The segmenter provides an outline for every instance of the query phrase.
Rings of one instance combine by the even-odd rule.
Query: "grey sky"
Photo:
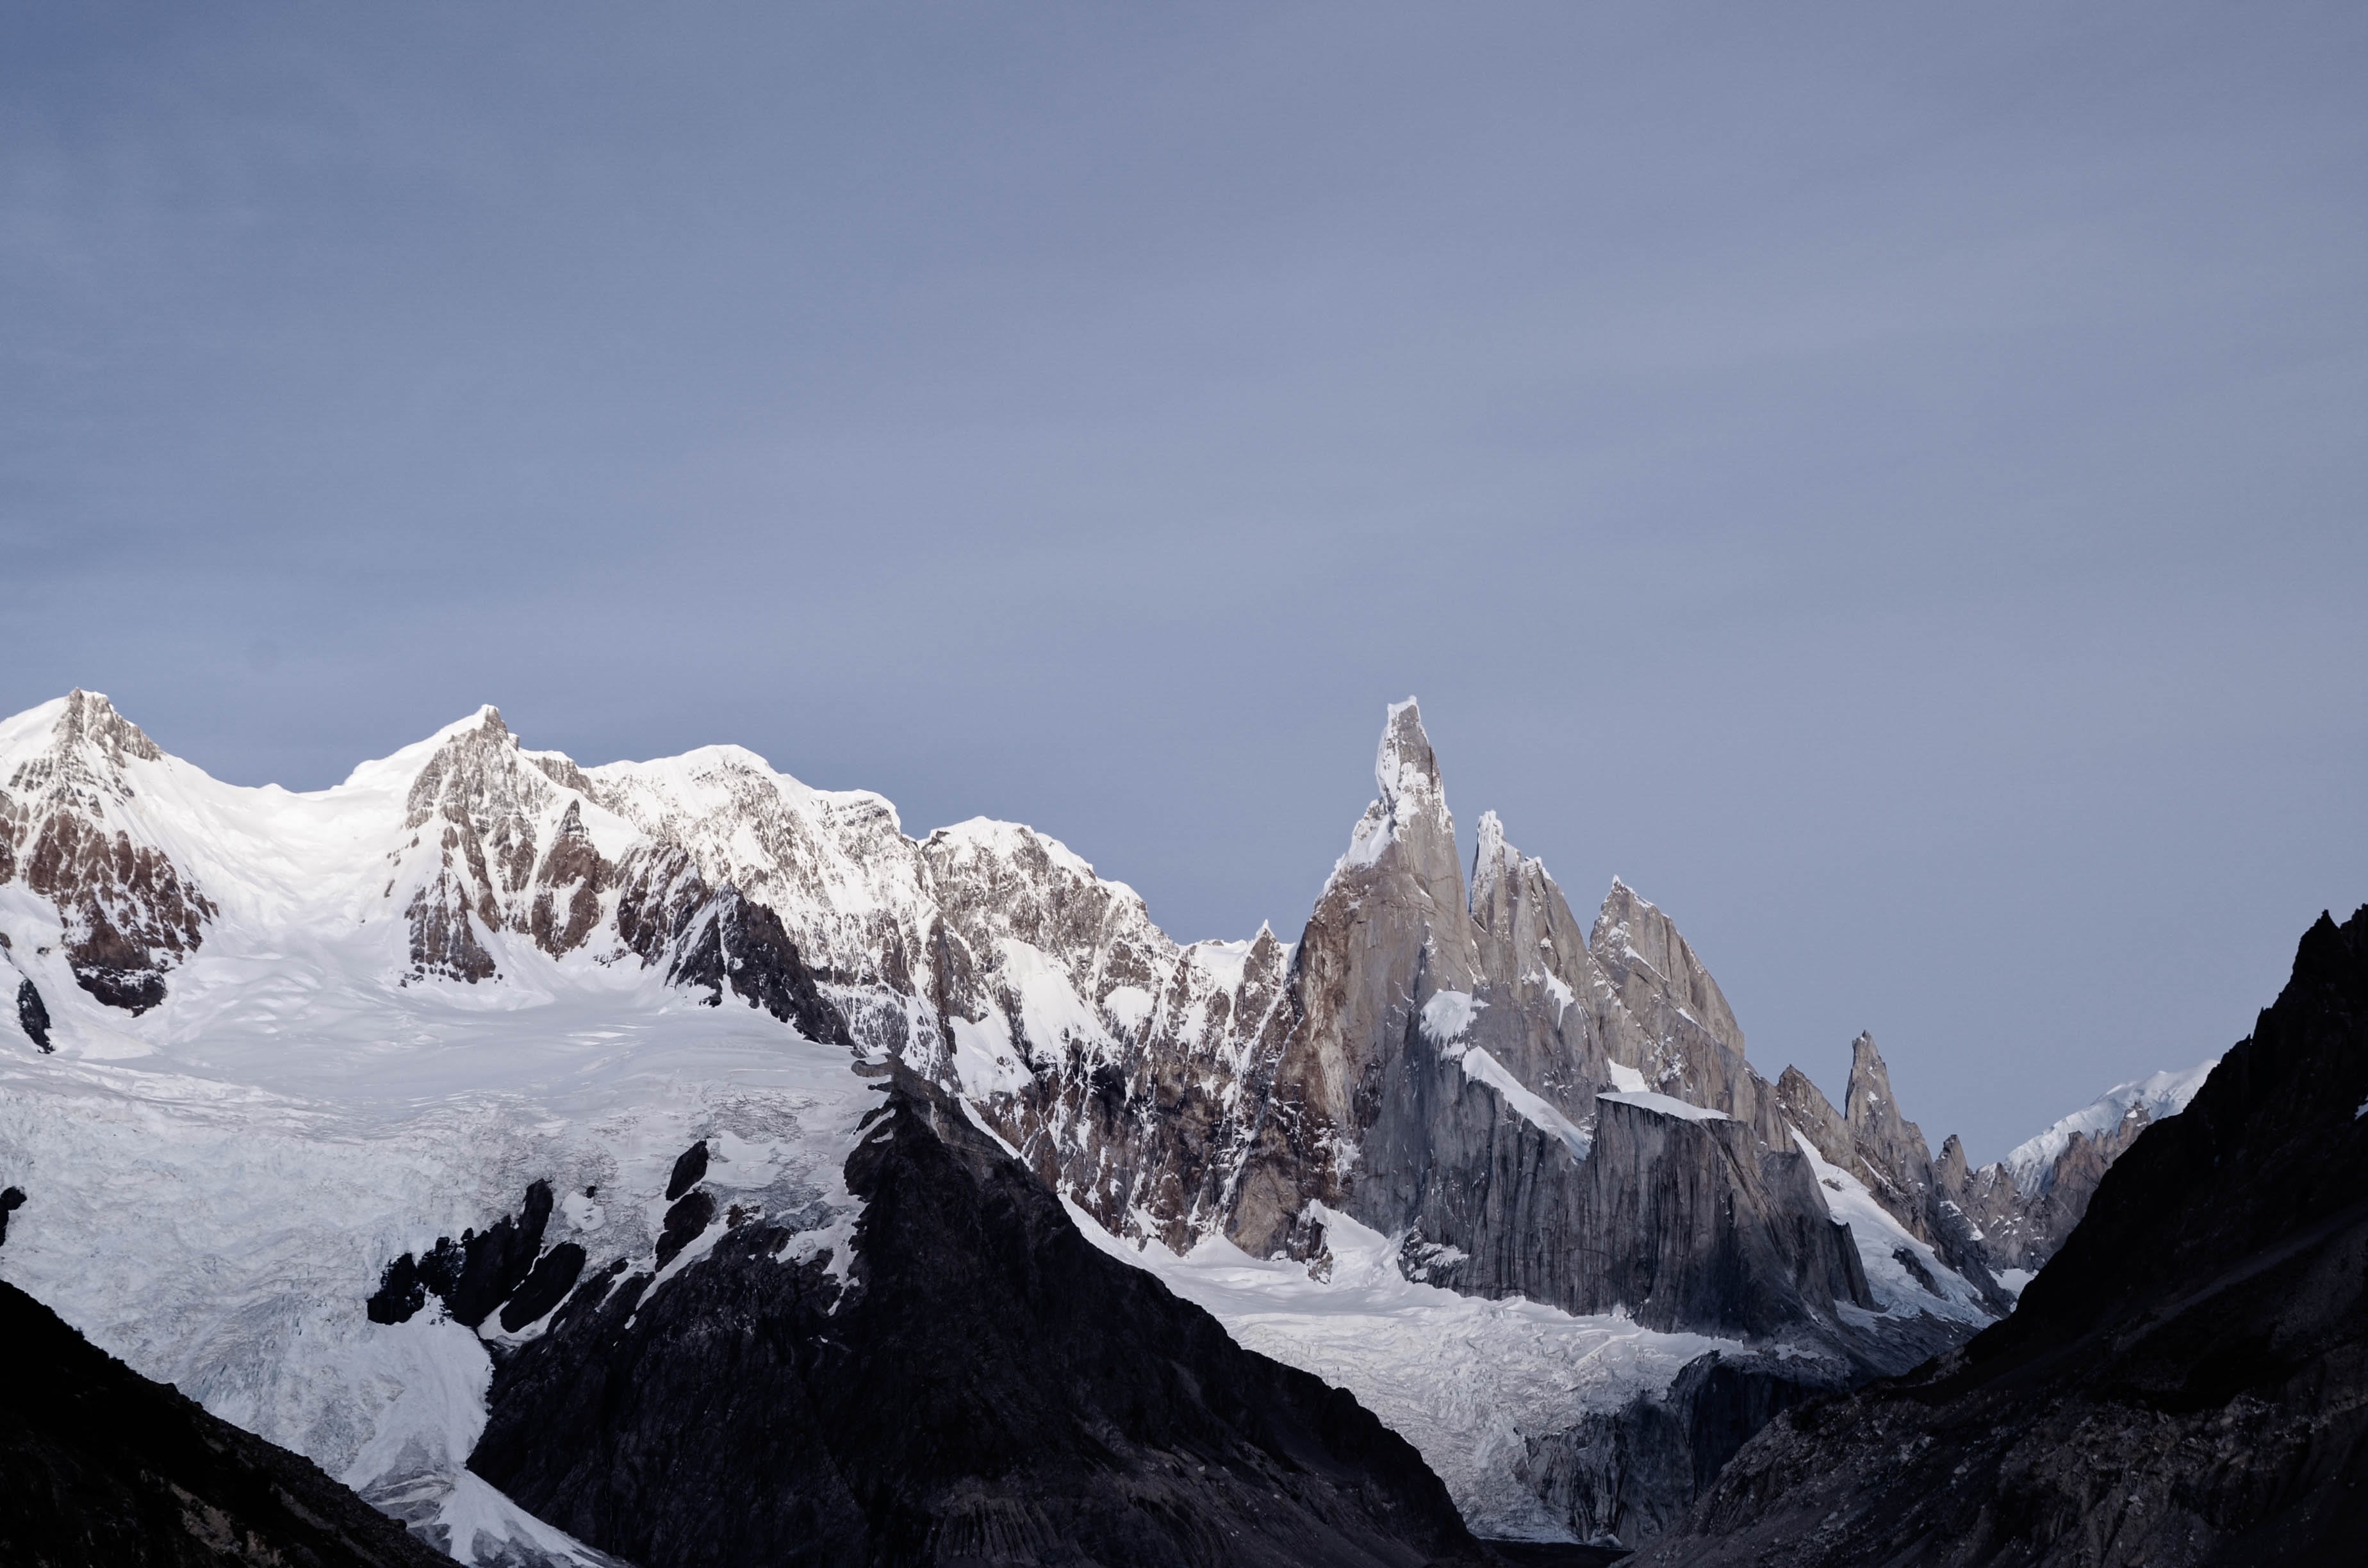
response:
[[[979,812],[1031,821],[1139,889],[1179,937],[1295,930],[1364,800],[1384,700],[1418,692],[1463,830],[1488,806],[1589,911],[1615,870],[1675,915],[1725,985],[1765,1072],[1794,1060],[1838,1094],[1851,1033],[1875,1029],[1909,1113],[1987,1158],[2117,1079],[2198,1060],[2245,1032],[2311,916],[2368,897],[2368,14],[2356,6],[144,6],[0,7],[0,710],[89,686],[220,777],[315,788],[489,699],[527,740],[596,761],[735,740],[814,784],[885,791],[913,831]]]

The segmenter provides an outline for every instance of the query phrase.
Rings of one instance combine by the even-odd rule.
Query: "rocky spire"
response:
[[[1374,768],[1379,796],[1368,806],[1317,902],[1292,961],[1298,1019],[1276,1065],[1272,1092],[1280,1113],[1267,1116],[1236,1191],[1231,1228],[1235,1239],[1256,1255],[1300,1243],[1299,1217],[1312,1199],[1340,1206],[1349,1189],[1348,1163],[1380,1105],[1363,1087],[1393,1079],[1385,1059],[1409,1049],[1409,1022],[1439,991],[1472,992],[1478,981],[1478,955],[1450,815],[1435,756],[1412,698],[1389,706]]]
[[[1495,811],[1484,811],[1476,822],[1475,852],[1469,895],[1469,907],[1476,919],[1482,919],[1484,908],[1503,898],[1520,868],[1520,858],[1505,838],[1500,818]]]
[[[1945,1139],[1935,1166],[1935,1175],[1942,1191],[1953,1199],[1966,1188],[1970,1176],[1970,1167],[1958,1135],[1952,1133]]]
[[[1930,1156],[1918,1129],[1900,1118],[1885,1064],[1871,1032],[1862,1032],[1852,1040],[1852,1064],[1847,1084],[1844,1111],[1845,1121],[1863,1139],[1872,1138],[1879,1143],[1910,1140],[1928,1165]]]
[[[1815,1084],[1797,1066],[1788,1065],[1776,1082],[1776,1095],[1779,1110],[1788,1127],[1803,1134],[1829,1164],[1853,1170],[1859,1158],[1850,1127]]]
[[[1337,867],[1336,874],[1375,866],[1389,856],[1435,909],[1463,909],[1466,904],[1452,814],[1448,808],[1436,756],[1424,729],[1416,699],[1411,698],[1389,706],[1375,763],[1376,797],[1354,828],[1349,849]]]
[[[1552,983],[1562,984],[1570,998],[1590,997],[1608,986],[1587,951],[1585,929],[1578,925],[1560,890],[1539,859],[1524,856],[1506,839],[1500,819],[1492,810],[1480,815],[1468,905],[1482,973],[1489,982],[1512,988],[1533,988]],[[1566,1021],[1576,1040],[1585,1034],[1584,1009]],[[1552,1013],[1557,1025],[1564,1022],[1558,1006]]]
[[[1744,1035],[1719,987],[1670,918],[1615,877],[1590,936],[1590,951],[1622,991],[1645,991],[1660,998],[1740,1058],[1745,1052]]]
[[[1917,1125],[1901,1118],[1884,1060],[1870,1032],[1861,1032],[1852,1042],[1853,1060],[1846,1088],[1844,1118],[1857,1143],[1864,1174],[1872,1176],[1876,1195],[1914,1231],[1933,1240],[1938,1238],[1930,1210],[1935,1181],[1929,1147]]]

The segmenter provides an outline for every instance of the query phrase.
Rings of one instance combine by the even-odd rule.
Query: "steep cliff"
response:
[[[1618,882],[1586,943],[1557,885],[1508,844],[1495,815],[1484,816],[1468,896],[1437,760],[1411,701],[1391,708],[1375,769],[1380,794],[1357,825],[1299,944],[1289,982],[1294,1018],[1273,1073],[1258,1140],[1245,1163],[1230,1231],[1249,1251],[1318,1255],[1323,1238],[1302,1219],[1316,1204],[1406,1239],[1430,1279],[1485,1295],[1522,1295],[1583,1313],[1623,1309],[1649,1325],[1765,1335],[1804,1327],[1839,1331],[1834,1303],[1875,1304],[1804,1159],[1774,1132],[1766,1086],[1742,1060],[1742,1035],[1715,983],[1668,918]]]
[[[2061,1566],[2354,1562],[2368,1517],[2368,907],[2340,926],[2324,915],[2303,938],[2288,986],[2177,1116],[2150,1124],[2100,1180],[2083,1220],[2027,1289],[2014,1315],[1913,1377],[1784,1414],[1744,1449],[1683,1524],[1645,1555],[1645,1562],[1696,1565],[2039,1564]]]

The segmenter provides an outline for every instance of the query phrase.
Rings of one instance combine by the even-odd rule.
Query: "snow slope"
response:
[[[1942,1261],[1931,1246],[1908,1233],[1856,1176],[1825,1160],[1806,1135],[1794,1129],[1792,1134],[1795,1145],[1811,1164],[1834,1219],[1848,1223],[1870,1287],[1884,1316],[1906,1318],[1925,1315],[1982,1327],[1994,1320],[1975,1289]],[[1837,1310],[1847,1315],[1863,1312],[1844,1302]]]

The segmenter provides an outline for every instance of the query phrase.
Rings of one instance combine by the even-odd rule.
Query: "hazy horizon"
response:
[[[700,7],[150,8],[90,5],[0,19],[0,711],[88,687],[217,778],[314,790],[489,701],[527,744],[595,762],[736,743],[815,787],[878,790],[916,831],[980,814],[1030,822],[1136,890],[1179,939],[1297,931],[1365,801],[1383,703],[1417,693],[1464,841],[1487,808],[1588,916],[1615,872],[1673,915],[1726,990],[1763,1073],[1793,1062],[1838,1094],[1856,1032],[1875,1033],[1909,1115],[1987,1160],[2112,1085],[2224,1051],[2275,995],[2308,922],[2368,902],[2368,17],[2351,7]]]

